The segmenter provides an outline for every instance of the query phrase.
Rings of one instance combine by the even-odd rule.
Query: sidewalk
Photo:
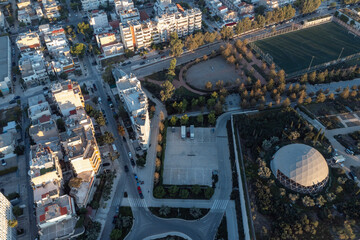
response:
[[[105,226],[109,211],[112,205],[112,202],[114,198],[118,184],[119,184],[121,176],[120,173],[120,171],[117,171],[116,176],[114,179],[111,193],[110,198],[109,200],[105,201],[101,200],[99,209],[96,212],[95,219],[93,220],[100,222],[101,224],[101,231],[100,231],[98,239],[100,239],[101,238],[104,227]],[[120,166],[117,160],[113,161],[114,169],[120,169]]]
[[[228,239],[239,239],[238,230],[237,220],[237,216],[235,207],[235,203],[232,199],[228,204],[226,210],[226,219],[228,235]]]

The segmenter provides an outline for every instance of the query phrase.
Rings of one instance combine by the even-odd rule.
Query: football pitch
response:
[[[268,53],[273,57],[273,61],[288,74],[297,71],[308,68],[313,55],[314,57],[311,67],[313,66],[331,61],[337,59],[343,48],[344,48],[340,58],[360,52],[360,37],[348,32],[348,30],[332,22],[297,31],[268,38],[254,42],[265,54]]]

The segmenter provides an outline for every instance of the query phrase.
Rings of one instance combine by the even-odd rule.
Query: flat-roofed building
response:
[[[45,63],[45,60],[42,53],[39,51],[32,51],[30,52],[26,52],[22,53],[20,58],[19,61],[19,68],[21,72],[21,76],[27,86],[29,86],[35,84],[39,84],[49,79],[47,71],[47,67]]]
[[[142,89],[139,81],[134,74],[127,75],[126,73],[119,69],[115,68],[112,73],[116,81],[117,88],[121,101],[124,103],[126,111],[128,112],[132,125],[133,130],[136,134],[136,139],[138,140],[140,147],[144,150],[148,149],[150,133],[150,121],[148,111],[148,100],[146,95]]]
[[[18,49],[22,52],[25,51],[30,51],[34,50],[39,49],[41,48],[41,44],[40,39],[38,34],[34,32],[29,32],[27,33],[21,33],[17,36],[16,41]]]
[[[10,40],[8,36],[4,36],[0,37],[0,88],[1,92],[5,95],[9,93],[10,92],[11,80],[11,66],[12,68],[11,59],[11,53]]]
[[[5,240],[15,240],[17,239],[16,228],[11,227],[9,224],[9,220],[15,220],[12,209],[12,205],[8,199],[0,192],[0,239]]]
[[[107,14],[105,11],[93,10],[89,15],[90,22],[89,20],[90,25],[94,28],[92,29],[107,28],[109,27],[108,17],[107,19]]]

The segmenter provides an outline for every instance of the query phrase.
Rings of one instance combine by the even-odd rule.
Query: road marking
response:
[[[228,205],[229,200],[215,200],[211,208],[211,209],[215,210],[217,209],[221,210],[225,210],[227,207],[227,203]]]
[[[131,207],[134,208],[147,208],[147,205],[145,200],[144,199],[132,198],[128,198],[128,200],[130,204]]]

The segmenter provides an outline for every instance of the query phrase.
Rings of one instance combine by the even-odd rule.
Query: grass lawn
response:
[[[314,55],[313,66],[334,60],[338,58],[342,48],[344,48],[341,57],[345,57],[360,52],[360,37],[355,37],[344,28],[332,22],[293,32],[257,41],[255,43],[264,53],[268,53],[272,56],[274,61],[280,68],[284,69],[286,73],[290,73],[304,69],[308,67]]]
[[[178,218],[188,220],[194,220],[199,219],[203,217],[208,213],[210,209],[205,209],[201,208],[199,209],[201,213],[198,217],[195,217],[190,214],[190,208],[169,208],[169,214],[165,215],[167,216],[162,215],[159,213],[160,207],[151,207],[149,208],[152,213],[153,214],[161,218]]]

